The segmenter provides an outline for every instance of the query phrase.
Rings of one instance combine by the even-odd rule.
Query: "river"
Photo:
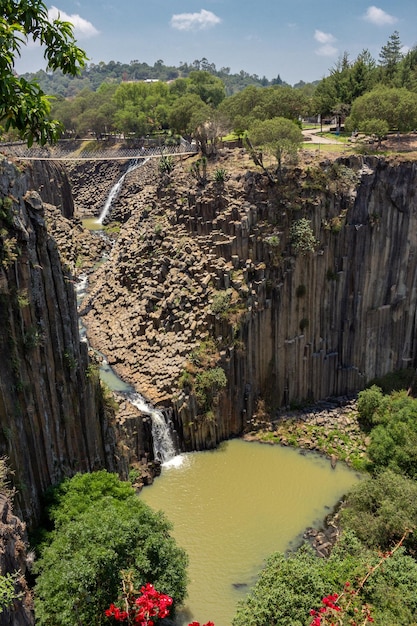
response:
[[[144,489],[140,497],[154,509],[164,511],[173,525],[173,536],[189,555],[189,593],[183,614],[179,615],[178,623],[182,625],[195,620],[203,624],[210,620],[217,626],[230,626],[238,601],[244,597],[253,583],[267,556],[275,551],[285,551],[298,542],[304,529],[313,524],[318,524],[338,501],[360,478],[341,463],[332,471],[329,461],[314,453],[302,454],[298,450],[236,439],[223,443],[216,451],[183,454],[179,463],[166,466],[153,485]]]

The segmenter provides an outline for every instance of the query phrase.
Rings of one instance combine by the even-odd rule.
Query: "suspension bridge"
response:
[[[21,142],[0,144],[0,153],[4,154],[8,157],[12,157],[23,160],[85,161],[124,160],[131,160],[145,158],[160,158],[164,156],[180,157],[188,155],[195,155],[198,151],[197,146],[181,138],[180,144],[171,146],[144,146],[140,148],[113,147],[105,146],[98,142],[93,148],[89,147],[90,142],[86,144],[86,148],[80,147],[74,150],[74,142],[60,143],[54,146],[35,146],[28,148],[25,143]]]

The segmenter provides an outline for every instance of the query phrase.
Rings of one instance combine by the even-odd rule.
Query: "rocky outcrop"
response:
[[[177,165],[168,184],[142,185],[139,195],[127,186],[123,195],[131,215],[113,249],[109,262],[100,269],[84,311],[91,341],[103,350],[117,371],[156,404],[173,406],[177,427],[186,448],[205,448],[244,430],[259,397],[265,397],[272,408],[355,392],[371,379],[398,368],[415,365],[416,266],[417,238],[416,164],[369,157],[356,157],[321,162],[309,157],[299,168],[287,171],[284,184],[271,185],[267,177],[252,171],[243,151],[224,155],[213,167],[225,167],[229,180],[215,183],[213,170],[206,185],[192,180],[188,166]],[[206,352],[204,370],[220,367],[226,372],[227,387],[216,394],[210,407],[203,406],[195,385],[201,372],[202,352]],[[215,361],[208,357],[210,339],[215,345]]]
[[[10,498],[6,495],[0,493],[0,575],[9,577],[11,592],[10,602],[6,607],[2,606],[0,621],[3,626],[31,626],[35,624],[33,609],[33,599],[25,578],[31,556],[27,551],[27,540],[25,524],[17,517],[13,515]],[[6,578],[3,582],[5,585]]]
[[[56,243],[46,228],[47,206],[32,188],[34,178],[33,169],[27,166],[22,172],[4,158],[0,163],[0,315],[2,331],[0,337],[0,456],[6,455],[14,472],[14,484],[17,491],[15,505],[17,511],[29,524],[37,519],[40,512],[40,498],[46,488],[79,471],[89,471],[104,467],[116,472],[122,463],[117,454],[115,433],[101,392],[97,374],[89,361],[87,343],[80,342],[73,275],[61,257]],[[66,189],[64,183],[57,188]]]

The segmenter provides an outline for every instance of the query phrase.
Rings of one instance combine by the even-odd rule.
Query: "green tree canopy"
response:
[[[366,427],[371,428],[368,452],[375,472],[387,468],[416,480],[417,476],[417,399],[410,397],[406,391],[393,392],[389,395],[383,395],[379,387],[374,386],[361,392],[359,396],[358,407],[360,420]]]
[[[343,525],[354,531],[361,541],[368,547],[383,550],[387,550],[400,540],[406,530],[411,531],[417,527],[417,483],[413,480],[387,470],[374,477],[368,477],[355,486],[348,496],[342,514]],[[414,531],[407,540],[406,545],[411,548],[414,553],[417,544]]]
[[[7,130],[14,127],[30,146],[34,141],[44,144],[49,141],[53,142],[58,138],[61,128],[59,122],[49,119],[50,101],[36,82],[29,82],[22,77],[16,76],[14,69],[15,57],[19,56],[23,45],[31,38],[43,46],[45,57],[51,70],[61,69],[64,74],[75,75],[84,64],[86,59],[85,53],[75,45],[73,34],[72,25],[59,19],[50,20],[46,6],[41,0],[25,0],[20,2],[6,1],[1,3],[0,16],[0,119]]]
[[[305,546],[287,557],[276,552],[268,560],[257,582],[251,590],[246,599],[239,603],[236,614],[232,622],[233,626],[264,626],[269,623],[278,626],[304,626],[311,623],[310,610],[320,607],[322,598],[330,593],[342,593],[346,581],[351,581],[353,587],[381,558],[376,552],[372,552],[362,545],[353,532],[348,531],[344,533],[328,559],[317,558],[311,550]],[[376,624],[380,626],[408,626],[417,620],[417,599],[415,591],[417,582],[417,563],[400,549],[377,570],[357,595],[359,605],[366,603],[371,605]],[[351,612],[347,617],[352,619],[351,623],[356,623],[357,615]]]
[[[400,40],[399,31],[395,31],[389,38],[386,44],[382,48],[379,55],[380,65],[383,69],[382,78],[386,80],[391,80],[394,76],[398,68],[400,62],[403,57],[402,50],[402,45]]]
[[[258,146],[270,153],[277,159],[277,169],[280,175],[282,171],[282,163],[285,157],[295,156],[303,141],[303,135],[298,125],[291,120],[281,117],[277,117],[272,119],[256,122],[250,127],[249,136],[253,145]]]
[[[349,118],[348,125],[351,128],[361,129],[365,120],[375,119],[384,120],[388,125],[390,130],[398,130],[402,132],[408,132],[417,127],[417,94],[404,88],[398,88],[388,87],[380,85],[371,91],[366,93],[355,100],[352,106]]]
[[[121,572],[129,569],[133,571],[135,588],[139,588],[147,582],[152,583],[158,591],[168,594],[179,604],[183,601],[186,591],[186,554],[177,545],[169,533],[171,527],[162,513],[155,513],[138,497],[131,486],[118,480],[116,476],[103,471],[92,474],[78,475],[66,482],[55,492],[49,510],[56,527],[44,545],[36,567],[38,575],[35,592],[36,624],[44,625],[74,626],[80,623],[93,625],[105,623],[104,612],[111,602],[117,601],[122,579]]]

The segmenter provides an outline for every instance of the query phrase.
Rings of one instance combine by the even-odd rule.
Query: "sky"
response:
[[[394,31],[398,30],[404,51],[417,45],[417,0],[378,1],[375,5],[366,0],[226,0],[55,0],[56,4],[45,3],[51,15],[73,23],[78,45],[86,51],[90,63],[116,61],[127,63],[136,60],[152,65],[160,59],[167,65],[177,66],[183,62],[191,63],[196,59],[206,58],[218,68],[229,67],[232,74],[243,71],[272,79],[279,75],[283,81],[293,85],[301,80],[307,82],[322,79],[346,51],[352,61],[362,50],[367,49],[377,61],[380,50]],[[30,42],[16,63],[16,71],[20,73],[46,69],[41,50]]]

